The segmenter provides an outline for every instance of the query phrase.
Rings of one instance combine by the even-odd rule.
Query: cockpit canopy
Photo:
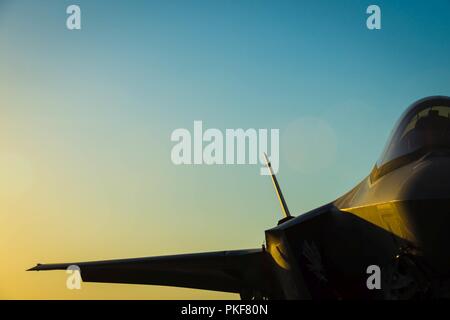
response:
[[[392,170],[417,159],[428,152],[436,150],[450,151],[450,97],[431,97],[420,100],[406,110],[395,127],[386,147],[381,157],[376,166],[377,176],[380,176]]]

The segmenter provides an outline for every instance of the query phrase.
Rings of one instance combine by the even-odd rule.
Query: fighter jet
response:
[[[434,96],[417,101],[406,110],[397,123],[382,155],[368,176],[354,188],[336,200],[296,217],[291,216],[275,175],[271,176],[284,216],[274,228],[265,231],[265,244],[259,249],[203,253],[92,262],[83,262],[52,264],[39,264],[29,271],[64,270],[73,265],[79,266],[83,281],[90,282],[161,285],[220,291],[240,294],[244,300],[261,299],[429,299],[450,297],[450,147],[450,97]],[[371,283],[372,270],[379,272],[379,283]]]

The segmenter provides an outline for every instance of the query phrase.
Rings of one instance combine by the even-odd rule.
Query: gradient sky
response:
[[[281,215],[269,177],[259,176],[259,166],[174,166],[170,159],[170,133],[177,128],[192,128],[194,120],[202,120],[206,128],[280,128],[281,147],[279,179],[291,211],[297,215],[333,200],[347,191],[368,174],[377,159],[396,120],[410,103],[429,95],[450,95],[450,1],[267,1],[263,0],[171,1],[45,1],[0,1],[0,299],[85,299],[96,298],[159,299],[236,298],[236,295],[172,288],[84,283],[81,291],[66,290],[64,272],[28,273],[24,271],[38,263],[82,261],[260,247],[264,240],[263,231],[275,225]],[[66,6],[79,3],[82,11],[82,31],[66,30]],[[382,31],[369,31],[366,27],[366,7],[377,3],[382,9]]]

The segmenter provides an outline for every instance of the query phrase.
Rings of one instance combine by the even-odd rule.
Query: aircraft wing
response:
[[[165,256],[90,262],[52,264],[39,264],[27,271],[67,270],[69,266],[75,265],[79,267],[81,275],[83,281],[88,282],[116,283],[173,286],[237,293],[241,293],[248,289],[265,291],[262,287],[268,282],[267,271],[268,255],[263,249],[254,249],[252,250],[242,250]]]

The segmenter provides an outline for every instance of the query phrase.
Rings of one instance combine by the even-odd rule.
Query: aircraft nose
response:
[[[409,199],[403,202],[405,212],[413,229],[417,243],[423,253],[425,258],[436,271],[442,274],[450,275],[450,248],[448,248],[450,241],[450,157],[446,157],[430,155],[417,164],[412,173],[405,181],[402,188],[403,199]]]
[[[430,153],[426,156],[414,166],[412,173],[406,179],[402,187],[401,194],[401,198],[413,200],[420,199],[450,199],[450,156],[447,154],[444,156],[439,153]]]

